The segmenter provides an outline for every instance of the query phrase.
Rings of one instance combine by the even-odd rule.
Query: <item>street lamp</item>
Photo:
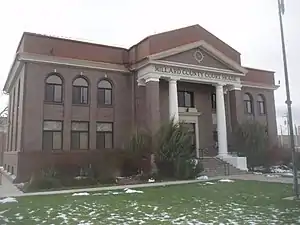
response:
[[[287,99],[285,103],[287,104],[288,116],[288,123],[289,127],[290,139],[292,151],[293,174],[293,181],[295,198],[299,200],[298,180],[297,173],[297,169],[295,153],[295,146],[293,126],[292,113],[292,109],[291,107],[292,103],[290,95],[289,82],[288,72],[287,63],[286,53],[283,28],[282,17],[283,13],[284,15],[285,9],[284,0],[278,0],[278,9],[280,26],[281,36],[282,51],[284,67],[285,82],[286,88],[286,95]]]

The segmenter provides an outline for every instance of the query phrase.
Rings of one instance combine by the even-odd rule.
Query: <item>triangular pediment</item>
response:
[[[206,43],[202,41],[199,42],[182,46],[162,52],[156,54],[149,57],[150,59],[155,60],[175,63],[189,65],[198,66],[223,70],[230,71],[237,73],[246,74],[247,70],[240,65]]]

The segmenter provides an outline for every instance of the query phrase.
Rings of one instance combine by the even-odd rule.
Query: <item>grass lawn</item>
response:
[[[8,203],[0,204],[0,224],[23,224],[27,225],[44,224],[66,224],[70,225],[75,224],[87,225],[96,224],[154,224],[156,225],[165,224],[239,224],[243,225],[250,224],[300,224],[300,202],[284,200],[281,199],[292,195],[292,186],[285,184],[279,184],[250,181],[236,181],[232,183],[223,183],[215,181],[213,185],[209,182],[161,187],[138,189],[144,193],[127,193],[123,190],[104,192],[91,193],[87,196],[72,196],[72,194],[24,197],[17,198],[18,203]]]

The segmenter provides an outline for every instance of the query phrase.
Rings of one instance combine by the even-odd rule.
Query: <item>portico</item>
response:
[[[143,67],[138,69],[138,83],[146,86],[146,88],[147,122],[149,129],[155,132],[158,128],[161,122],[159,105],[160,97],[160,92],[159,83],[163,81],[168,83],[168,118],[172,119],[176,122],[192,123],[194,128],[195,138],[196,155],[200,157],[200,139],[201,135],[198,127],[203,125],[198,122],[204,109],[200,109],[194,105],[190,105],[183,107],[178,107],[178,83],[189,83],[209,86],[215,92],[216,100],[216,119],[218,146],[218,157],[223,159],[232,158],[228,153],[227,132],[227,128],[225,100],[224,96],[225,92],[234,90],[237,91],[241,90],[241,77],[245,75],[246,70],[235,63],[211,47],[202,42],[197,45],[189,45],[182,49],[176,49],[167,53],[165,52],[149,57],[148,63]],[[192,49],[191,53],[194,59],[194,63],[176,62],[169,58],[178,55]],[[203,64],[205,57],[213,57],[213,60],[216,60],[215,67]],[[151,93],[154,89],[156,93]]]
[[[178,94],[177,83],[181,81],[181,79],[176,77],[168,76],[165,74],[154,73],[145,79],[146,91],[146,96],[153,96],[153,93],[149,93],[150,89],[153,90],[153,86],[156,86],[155,91],[156,89],[155,98],[146,97],[147,100],[151,101],[155,101],[159,102],[159,82],[161,78],[167,81],[169,85],[169,96],[168,100],[169,104],[169,118],[174,120],[174,122],[184,121],[189,122],[191,121],[181,120],[180,119],[178,103]],[[216,112],[218,137],[218,142],[219,150],[218,154],[221,156],[227,155],[228,152],[227,147],[227,130],[225,113],[224,91],[224,87],[230,86],[230,84],[218,83],[210,82],[212,83],[205,83],[211,85],[215,87],[217,108]],[[152,126],[158,122],[159,118],[152,115],[148,120],[152,120],[148,123]],[[156,107],[154,102],[150,103],[147,102],[149,112],[154,112],[154,108],[150,109],[152,107]],[[237,89],[240,87],[237,85],[231,85],[231,89]],[[196,111],[195,108],[190,108],[189,110],[192,114],[192,112],[197,113],[197,109]],[[195,129],[198,130],[198,123],[194,122],[196,124]],[[195,79],[195,83],[199,83],[199,81]],[[201,113],[195,115],[197,118]],[[196,142],[197,150],[199,147]],[[157,114],[160,111],[156,109]],[[152,82],[156,82],[155,84]]]

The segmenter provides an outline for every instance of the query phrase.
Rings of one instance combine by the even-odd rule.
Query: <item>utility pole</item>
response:
[[[294,189],[295,199],[299,200],[298,178],[296,161],[295,152],[295,146],[293,126],[292,113],[292,109],[291,107],[292,103],[290,95],[289,80],[287,62],[286,51],[285,46],[284,33],[283,28],[282,15],[284,14],[285,10],[284,0],[278,0],[278,9],[280,26],[281,38],[282,51],[284,68],[285,81],[286,91],[286,95],[287,99],[285,103],[287,104],[288,116],[288,121],[291,147],[292,151],[293,171],[293,183]]]

